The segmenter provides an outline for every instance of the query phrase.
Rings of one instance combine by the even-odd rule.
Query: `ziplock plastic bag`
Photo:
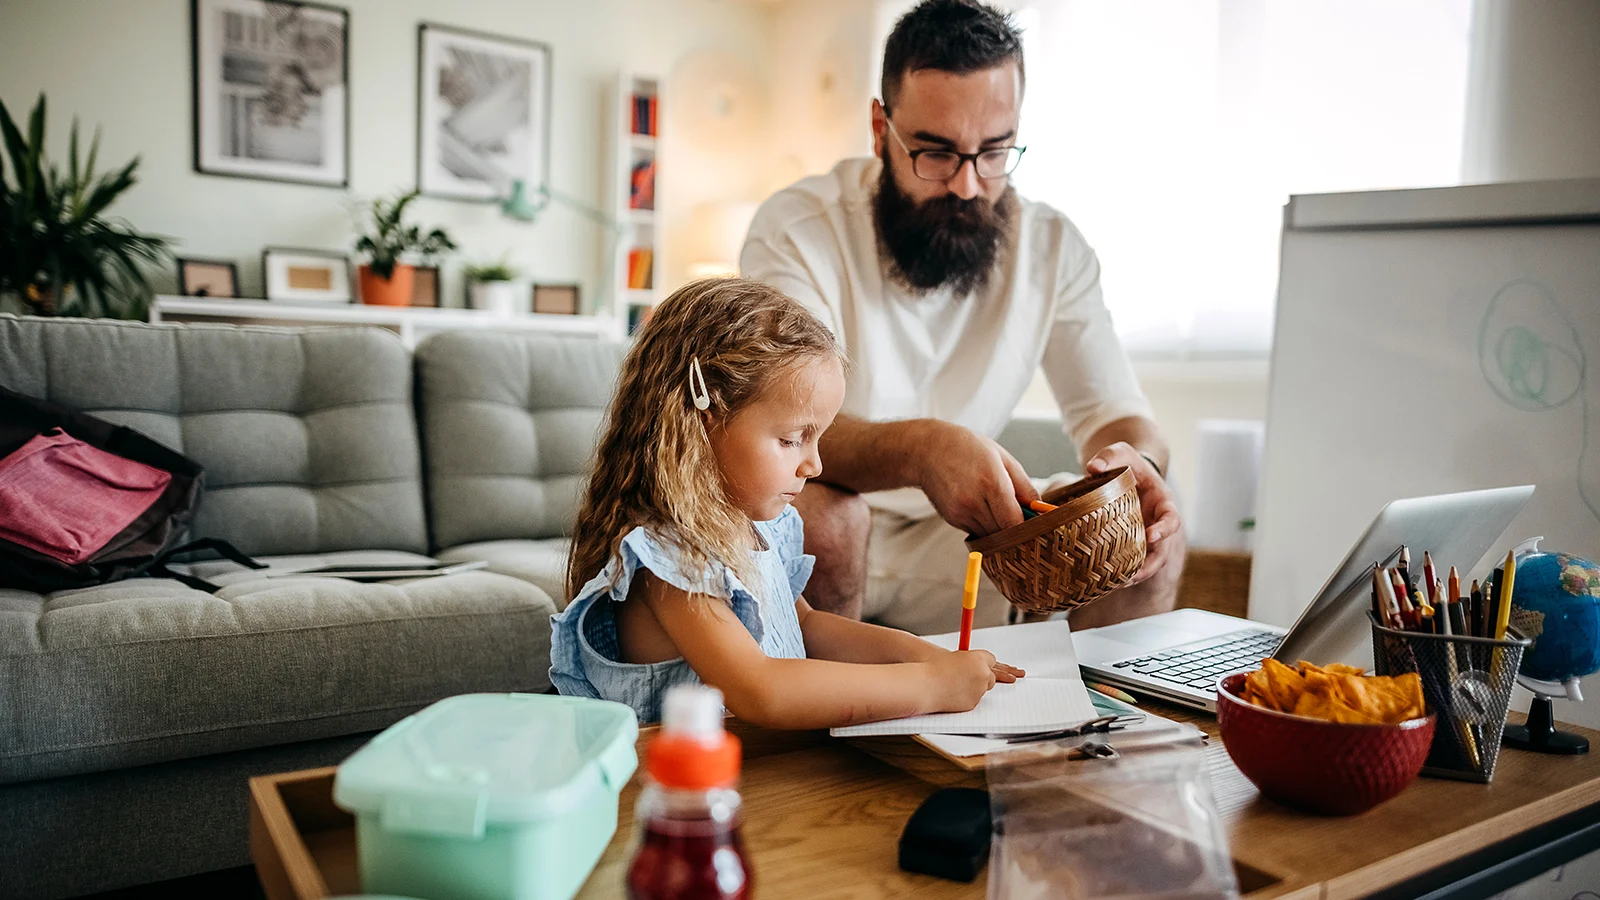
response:
[[[1202,747],[1194,745],[1156,747],[1115,752],[1101,744],[1080,739],[989,755],[987,770],[994,830],[987,893],[990,900],[1100,900],[1236,898],[1239,894],[1225,834],[1213,800]]]

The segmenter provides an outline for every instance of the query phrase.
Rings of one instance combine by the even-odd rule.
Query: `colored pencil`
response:
[[[1508,551],[1504,564],[1503,577],[1503,586],[1499,592],[1499,598],[1496,608],[1496,615],[1494,635],[1495,639],[1500,640],[1505,639],[1509,624],[1509,619],[1513,603],[1514,595],[1515,569],[1514,551]]]
[[[959,646],[960,651],[969,651],[978,586],[982,553],[975,551],[969,553],[962,603],[962,613]]]
[[[1424,551],[1424,588],[1427,593],[1427,598],[1430,605],[1437,605],[1438,599],[1436,588],[1438,581],[1430,551]]]
[[[1474,579],[1471,584],[1470,595],[1470,631],[1473,636],[1480,637],[1484,635],[1483,627],[1484,593],[1478,580]]]

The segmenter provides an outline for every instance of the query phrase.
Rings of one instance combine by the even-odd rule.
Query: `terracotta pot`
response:
[[[361,302],[369,305],[410,306],[412,302],[414,277],[414,266],[397,263],[389,279],[385,279],[373,272],[369,265],[361,265],[359,272]]]

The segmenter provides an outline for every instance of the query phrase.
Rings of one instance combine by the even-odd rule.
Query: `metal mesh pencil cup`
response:
[[[1376,673],[1381,676],[1418,672],[1427,708],[1438,715],[1438,724],[1422,774],[1485,783],[1491,782],[1515,680],[1523,653],[1533,641],[1515,636],[1502,640],[1465,636],[1449,636],[1397,630],[1384,626],[1370,613]]]

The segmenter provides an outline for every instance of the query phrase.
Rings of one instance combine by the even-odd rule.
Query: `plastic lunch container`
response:
[[[356,817],[357,854],[364,891],[448,900],[565,900],[576,894],[612,837],[618,820],[618,794],[637,768],[635,712],[623,704],[582,698],[524,694],[468,694],[445,699],[391,726],[338,767],[333,801]]]

